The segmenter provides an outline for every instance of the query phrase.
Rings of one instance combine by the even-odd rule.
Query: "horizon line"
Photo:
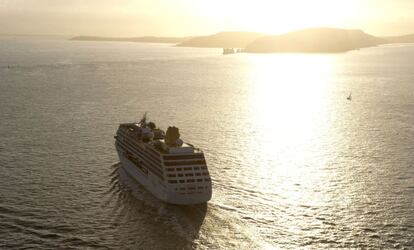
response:
[[[138,38],[145,37],[168,38],[183,38],[190,37],[209,36],[221,33],[232,32],[241,32],[262,34],[265,36],[274,36],[286,34],[297,31],[312,29],[323,28],[341,29],[348,30],[360,30],[367,34],[372,35],[378,37],[390,37],[412,35],[414,34],[414,30],[412,33],[408,33],[397,35],[374,35],[370,33],[365,32],[364,29],[356,28],[328,27],[330,26],[320,26],[318,27],[310,27],[292,30],[284,32],[278,33],[258,32],[254,31],[242,30],[228,30],[220,31],[213,33],[201,35],[187,35],[181,36],[173,35],[175,36],[152,35],[145,35],[123,36],[118,36],[96,35],[90,34],[86,35],[76,34],[43,34],[45,33],[40,34],[32,33],[34,34],[22,33],[1,33],[0,31],[0,36],[31,36],[36,37],[34,36],[41,37],[51,36],[60,37],[88,37],[111,38]]]

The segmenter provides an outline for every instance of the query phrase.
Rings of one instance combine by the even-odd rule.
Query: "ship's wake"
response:
[[[195,240],[199,237],[199,232],[207,211],[207,204],[194,205],[190,206],[183,206],[168,204],[159,200],[155,197],[134,179],[127,174],[121,166],[121,163],[117,163],[111,166],[113,170],[110,175],[110,183],[109,188],[104,195],[105,199],[104,206],[111,206],[113,210],[113,214],[112,218],[114,227],[133,221],[143,221],[149,228],[153,227],[156,230],[166,230],[171,238],[175,238],[176,244],[182,248],[192,248]]]

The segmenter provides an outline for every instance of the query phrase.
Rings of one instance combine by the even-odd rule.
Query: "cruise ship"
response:
[[[204,155],[202,150],[180,139],[179,129],[175,127],[169,127],[166,133],[162,130],[156,127],[155,123],[146,121],[146,113],[139,123],[126,123],[120,124],[115,137],[115,145],[122,167],[126,173],[135,179],[141,184],[157,198],[168,203],[183,205],[187,205],[204,203],[210,200],[212,195],[212,187],[211,180]]]

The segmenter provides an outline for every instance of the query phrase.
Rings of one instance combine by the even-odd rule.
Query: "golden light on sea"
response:
[[[303,178],[307,175],[303,168],[309,163],[309,158],[319,161],[316,165],[324,165],[323,156],[319,159],[309,156],[326,144],[321,139],[322,135],[318,131],[329,133],[329,129],[325,127],[329,118],[328,113],[333,76],[335,72],[335,57],[331,55],[282,54],[280,55],[265,55],[261,57],[252,58],[250,93],[247,105],[250,109],[251,119],[256,126],[255,137],[259,138],[259,143],[250,145],[250,150],[259,151],[262,159],[255,162],[263,166],[258,167],[262,172],[264,178],[276,175],[281,171],[292,179],[302,183],[317,182],[319,178]],[[293,198],[296,193],[290,193],[288,197]],[[281,155],[274,152],[285,152]],[[275,162],[281,163],[275,167]],[[257,148],[260,143],[260,149]]]

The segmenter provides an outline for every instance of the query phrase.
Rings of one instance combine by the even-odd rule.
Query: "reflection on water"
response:
[[[256,169],[265,171],[262,176],[277,175],[276,171],[280,168],[288,175],[297,177],[304,176],[302,165],[323,165],[324,157],[315,158],[314,152],[323,152],[324,143],[323,139],[330,138],[335,135],[329,133],[329,120],[336,114],[329,113],[329,108],[332,104],[329,98],[335,81],[335,57],[327,55],[313,55],[313,56],[297,54],[298,55],[283,55],[275,57],[266,57],[253,60],[251,68],[251,80],[255,82],[249,86],[250,94],[246,103],[246,107],[249,111],[251,129],[254,133],[254,143],[249,144],[248,152],[257,152],[262,159],[254,164],[261,166]],[[291,196],[296,194],[285,194]],[[312,181],[309,178],[306,182]]]

